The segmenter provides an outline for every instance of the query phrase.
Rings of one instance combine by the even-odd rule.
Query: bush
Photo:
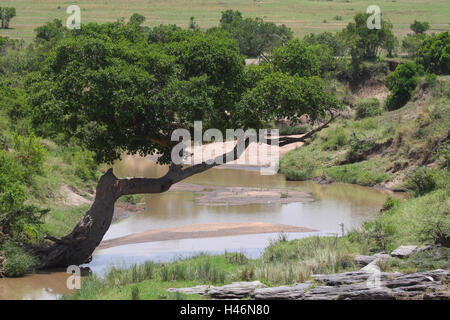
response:
[[[390,72],[388,64],[384,61],[379,61],[375,62],[371,61],[366,61],[364,62],[359,60],[345,61],[345,59],[337,59],[337,78],[341,81],[349,82],[352,88],[355,89],[364,85],[366,81],[370,80],[373,82],[381,82],[385,79],[386,75]]]
[[[330,167],[325,169],[325,173],[330,177],[339,182],[355,184],[366,186],[373,186],[385,180],[388,176],[384,171],[384,170],[379,163],[374,163],[371,161],[363,161],[354,163],[337,166]]]
[[[382,212],[390,210],[400,203],[400,200],[396,199],[389,195],[386,200],[381,209]]]
[[[244,265],[248,263],[249,261],[249,260],[243,253],[239,252],[234,252],[236,253],[225,253],[225,257],[228,263],[233,264],[240,265]]]
[[[408,174],[406,181],[406,187],[412,191],[413,191],[416,196],[419,196],[425,194],[434,190],[437,186],[436,180],[432,171],[432,170],[425,167],[417,167]]]
[[[98,164],[94,158],[94,153],[90,151],[84,150],[79,147],[69,147],[63,155],[64,160],[74,167],[74,174],[84,181],[96,180],[98,169]]]
[[[4,29],[8,29],[9,27],[10,20],[16,16],[16,9],[11,7],[0,7],[0,12],[1,28]]]
[[[435,74],[426,74],[424,80],[426,85],[429,86],[433,86],[437,81],[437,75]]]
[[[243,18],[241,12],[230,10],[222,12],[222,17],[220,21],[220,29],[221,29],[230,33],[232,38],[237,41],[242,54],[251,57],[256,57],[263,53],[272,51],[276,47],[281,45],[292,38],[292,31],[284,25],[277,26],[276,24],[269,22],[265,22],[259,18]]]
[[[416,34],[421,34],[426,32],[430,27],[429,23],[427,22],[422,22],[415,20],[414,19],[414,23],[410,25],[410,29]]]
[[[389,54],[392,52],[395,46],[396,39],[392,31],[393,25],[384,19],[381,19],[381,29],[371,29],[367,28],[367,21],[371,14],[367,14],[361,13],[354,16],[354,22],[350,22],[343,31],[343,35],[347,40],[351,47],[351,55],[353,60],[357,60],[374,59],[379,55],[382,49],[387,50]]]
[[[33,134],[31,134],[27,137],[16,135],[14,137],[14,152],[18,160],[32,173],[41,173],[42,169],[46,156],[46,150],[44,146],[40,144],[40,140]]]
[[[119,198],[119,201],[123,203],[126,203],[135,205],[139,203],[142,203],[145,199],[144,195],[140,194],[135,194],[137,195],[126,195]]]
[[[47,22],[47,23],[43,25],[38,27],[34,30],[36,35],[35,38],[36,42],[40,43],[45,42],[49,42],[51,41],[56,43],[56,42],[64,37],[65,29],[62,20],[58,19],[55,19],[51,22]]]
[[[139,26],[143,23],[144,23],[146,19],[143,15],[136,13],[135,13],[130,17],[129,24],[133,24],[137,26]]]
[[[416,56],[419,49],[422,45],[423,41],[426,39],[426,35],[422,34],[417,34],[413,35],[408,35],[403,39],[402,44],[402,49],[406,52],[407,52],[410,57],[414,57]]]
[[[318,165],[317,161],[311,159],[305,158],[297,164],[293,163],[292,165],[288,164],[283,168],[282,172],[285,176],[287,180],[298,181],[302,181],[307,180],[315,176]]]
[[[420,75],[423,74],[423,70],[422,66],[415,64],[411,62],[406,62],[406,63],[398,65],[394,72],[387,76],[385,82],[386,86],[391,92],[386,101],[386,106],[388,110],[394,110],[399,108],[403,106],[408,102],[411,97],[412,93],[415,89],[420,80]]]
[[[321,72],[321,57],[317,55],[317,49],[323,47],[316,45],[310,45],[298,39],[290,40],[284,47],[277,48],[273,53],[272,62],[277,70],[291,74],[296,74],[302,77],[318,76]]]
[[[311,45],[317,45],[317,44],[331,48],[334,56],[341,56],[345,54],[346,48],[345,42],[339,34],[333,34],[330,32],[324,32],[319,34],[315,34],[311,33],[311,34],[305,36],[303,40],[307,43]]]
[[[19,277],[24,275],[31,270],[34,265],[36,264],[36,260],[22,249],[12,242],[11,241],[7,241],[3,244],[2,249],[5,259],[3,263],[3,270],[4,274],[8,277]]]
[[[426,38],[418,50],[416,59],[416,63],[423,65],[426,72],[430,73],[441,74],[445,75],[450,74],[450,36],[449,32],[444,32],[437,35],[433,35]]]
[[[26,205],[27,195],[26,190],[23,185],[29,182],[28,178],[27,169],[17,161],[12,153],[0,149],[0,226],[3,230],[3,232],[20,241],[36,241],[39,227],[42,222],[41,217],[47,212],[44,210],[40,210],[34,206]]]
[[[434,221],[428,221],[423,229],[421,234],[422,240],[429,241],[431,240],[433,243],[441,245],[446,247],[450,247],[450,221],[446,220]]]
[[[132,287],[131,292],[131,300],[140,300],[140,291],[138,287],[137,286],[133,286],[135,287]]]
[[[342,127],[337,127],[337,126],[332,129],[328,130],[326,135],[325,138],[326,143],[324,145],[324,149],[327,150],[336,150],[344,146],[348,143],[348,136],[346,132]]]
[[[445,143],[447,144],[441,144],[438,148],[434,156],[434,160],[437,160],[440,165],[441,168],[446,169],[448,170],[446,171],[450,171],[450,143]]]
[[[370,117],[378,115],[382,113],[382,109],[379,100],[376,98],[369,98],[358,101],[355,106],[356,112],[356,116],[355,114],[356,119],[362,119],[360,118]]]
[[[312,274],[341,272],[347,268],[352,267],[353,263],[349,258],[347,254],[348,250],[347,246],[338,237],[320,237],[314,236],[299,240],[279,242],[268,247],[261,256],[261,260],[256,263],[255,271],[255,278],[263,281],[271,285],[288,284],[303,282],[308,279]]]

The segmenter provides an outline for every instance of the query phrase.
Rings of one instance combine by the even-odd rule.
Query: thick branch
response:
[[[250,143],[250,137],[246,137],[245,143],[243,148],[239,148],[239,142],[230,152],[217,156],[216,158],[182,169],[180,165],[172,165],[166,175],[160,178],[144,178],[122,179],[118,180],[118,187],[117,198],[124,195],[159,193],[169,190],[172,185],[194,175],[205,171],[219,165],[238,159],[248,147]],[[329,126],[329,124],[337,117],[331,112],[331,118],[320,126],[297,138],[289,137],[283,137],[279,138],[279,147],[297,142],[303,142],[314,134]],[[272,144],[272,139],[267,139],[266,144]]]
[[[300,137],[281,137],[277,140],[279,140],[279,147],[280,147],[293,143],[300,142],[304,142],[314,134],[328,127],[331,122],[336,118],[335,114],[331,113],[331,118],[323,124],[320,126],[308,132]],[[271,143],[271,139],[268,139],[267,142],[269,144]]]
[[[250,143],[250,138],[247,137],[244,144],[244,148],[239,149],[239,142],[230,152],[217,156],[213,161],[204,162],[182,169],[180,165],[176,165],[172,164],[167,174],[160,178],[144,178],[122,179],[118,180],[118,187],[117,198],[124,195],[137,194],[159,193],[167,191],[172,185],[191,176],[205,171],[216,166],[232,161],[237,160],[248,147]]]
[[[218,156],[213,160],[207,162],[203,162],[189,167],[181,171],[180,173],[176,178],[176,182],[183,180],[195,174],[197,174],[219,165],[236,160],[243,154],[250,144],[250,137],[247,137],[244,143],[244,148],[239,149],[239,141],[236,145],[230,152]]]

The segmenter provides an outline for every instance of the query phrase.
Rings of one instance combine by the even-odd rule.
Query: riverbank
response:
[[[391,253],[400,246],[406,245],[429,249],[416,251],[405,257],[391,257],[371,265],[383,272],[389,272],[397,277],[414,278],[417,272],[441,269],[448,273],[450,267],[448,234],[450,205],[448,178],[448,158],[449,88],[446,78],[430,87],[422,86],[408,105],[394,112],[385,112],[377,116],[354,120],[350,117],[339,120],[301,148],[291,151],[281,160],[281,171],[290,180],[316,179],[325,182],[338,181],[388,189],[401,189],[409,192],[409,198],[402,200],[388,199],[377,217],[341,237],[317,237],[288,241],[283,237],[269,246],[260,258],[253,260],[236,253],[217,256],[200,256],[167,264],[150,263],[126,269],[113,269],[104,279],[92,275],[84,281],[82,289],[70,298],[79,299],[187,299],[208,298],[208,295],[186,295],[186,291],[173,289],[202,286],[219,286],[238,281],[258,281],[269,287],[299,283],[312,283],[311,288],[320,287],[314,274],[324,274],[335,275],[344,272],[359,272],[361,265],[358,256],[384,252]],[[399,296],[381,296],[377,293],[373,297],[406,299],[441,298],[448,299],[448,279],[447,275],[439,288],[417,283],[421,288],[402,288]],[[347,288],[331,288],[327,299],[338,298]],[[411,289],[417,289],[418,294],[403,294]],[[437,292],[435,296],[427,292],[426,286]],[[362,294],[353,298],[372,297]],[[120,289],[112,284],[121,283]],[[366,283],[358,283],[359,288]]]
[[[334,181],[376,187],[391,190],[406,190],[404,183],[407,177],[415,167],[424,166],[438,170],[448,161],[450,86],[450,79],[446,77],[439,77],[434,84],[421,83],[410,102],[400,109],[393,111],[383,111],[379,108],[376,116],[362,116],[355,112],[343,115],[327,128],[319,133],[302,147],[288,153],[280,160],[280,171],[289,180],[313,180],[329,183]],[[356,110],[364,107],[358,106],[358,102],[365,97],[365,89],[353,94],[347,93],[342,99],[349,100]],[[371,105],[365,108],[376,108]]]
[[[245,286],[249,291],[242,290],[241,285],[239,292],[244,294],[233,298],[247,298],[259,299],[263,298],[282,299],[280,290],[288,294],[304,296],[307,291],[312,291],[306,295],[312,298],[327,294],[327,299],[339,298],[345,288],[336,283],[347,278],[346,284],[354,284],[367,294],[359,296],[353,294],[353,298],[370,298],[366,281],[373,273],[367,267],[378,269],[382,275],[382,286],[392,279],[393,284],[387,284],[387,289],[396,283],[398,294],[415,289],[410,295],[394,296],[389,297],[402,299],[423,298],[423,294],[437,292],[435,298],[448,297],[448,277],[433,283],[429,290],[425,290],[428,283],[415,287],[420,281],[427,282],[430,278],[405,283],[400,276],[405,274],[405,279],[410,279],[414,273],[437,269],[450,270],[450,249],[440,246],[431,246],[417,248],[402,256],[396,255],[393,251],[391,256],[385,254],[363,255],[357,253],[364,252],[369,254],[367,243],[362,243],[347,237],[312,237],[290,241],[285,237],[281,237],[271,242],[259,259],[248,259],[241,253],[228,253],[213,256],[201,254],[191,258],[179,260],[169,263],[149,262],[129,268],[121,268],[113,267],[110,272],[101,277],[92,275],[83,280],[82,288],[73,295],[65,296],[64,299],[194,299],[231,298],[220,295],[221,287],[225,285],[229,294],[233,293],[231,282],[250,282],[257,281],[263,287],[267,287],[266,292],[253,292],[254,286]],[[335,284],[328,283],[326,288],[321,287],[328,279],[335,279]],[[301,292],[297,292],[296,283],[304,283]],[[212,287],[218,287],[216,296],[212,297]],[[386,273],[396,276],[386,280]]]
[[[184,287],[207,283],[213,285],[225,284],[234,281],[260,280],[270,286],[283,284],[287,285],[310,279],[314,273],[330,273],[359,270],[352,260],[355,255],[394,250],[399,245],[409,244],[422,245],[438,241],[448,217],[448,191],[445,184],[446,172],[440,167],[442,158],[438,158],[431,168],[436,171],[435,187],[424,194],[404,201],[388,200],[377,220],[367,222],[362,228],[354,231],[330,244],[311,244],[310,242],[284,241],[270,247],[259,260],[250,260],[239,257],[230,259],[250,261],[244,264],[238,263],[237,267],[222,256],[216,258],[204,258],[199,263],[195,258],[171,264],[167,270],[156,264],[156,275],[152,273],[151,279],[137,277],[129,283],[124,280],[124,292],[132,292],[137,285],[139,292],[152,291],[141,298],[178,298],[183,297],[167,293],[167,289],[175,286]],[[51,192],[49,199],[62,206],[61,211],[53,211],[50,216],[53,220],[47,220],[47,225],[53,227],[54,235],[63,234],[74,226],[84,213],[93,197],[93,193],[88,182],[65,185],[60,171],[49,172],[45,175],[61,182],[54,184],[56,192]],[[201,198],[201,205],[216,205],[221,202],[234,202],[238,205],[250,201],[250,194],[257,201],[260,190],[248,187],[215,187],[185,183],[173,186],[172,192],[188,191],[200,194],[196,199],[197,204]],[[75,298],[129,298],[132,297],[115,291],[102,282],[91,282],[88,277],[84,286],[91,286],[95,289],[91,295],[82,290]],[[445,264],[445,255],[439,254],[428,264],[423,262],[427,260],[421,256],[404,267],[409,273],[422,268],[431,269],[438,265],[447,269],[449,264]],[[118,203],[118,209],[124,207],[125,215],[119,212],[119,216],[125,217],[139,206],[143,198],[132,197],[124,199],[127,203]],[[276,194],[272,194],[273,200],[283,203],[295,194],[281,189],[274,188]],[[287,158],[294,154],[301,160],[304,152],[309,154],[311,146],[322,140],[320,137],[307,145],[284,156]],[[446,123],[445,113],[438,113],[436,125],[428,129],[434,133],[439,132]],[[403,123],[414,128],[417,118],[408,114],[399,114],[400,119],[409,119]],[[378,157],[369,156],[367,161],[376,167],[375,163],[390,153],[383,153]],[[311,252],[298,255],[295,248],[307,246]],[[337,128],[331,127],[322,133],[327,137],[332,137]],[[361,127],[350,119],[346,119],[349,126],[345,129]],[[173,279],[167,278],[163,275],[167,271],[178,273]],[[308,198],[303,192],[293,198],[302,201]],[[445,107],[445,100],[438,99],[434,106]],[[389,114],[375,121],[383,125]],[[201,275],[203,269],[210,270],[213,274]],[[65,164],[67,172],[72,168],[70,164]],[[413,106],[409,105],[404,110],[410,112]],[[246,191],[246,197],[241,196],[242,191]],[[225,201],[215,201],[216,196]],[[122,272],[134,272],[132,268]],[[414,136],[407,136],[407,142]],[[414,143],[409,143],[408,151]],[[59,213],[61,220],[55,219]],[[346,167],[345,164],[334,167]],[[326,150],[330,154],[335,151]],[[182,271],[186,268],[191,271]],[[406,171],[401,172],[406,176]],[[423,139],[431,137],[427,135]],[[225,265],[223,259],[227,261]]]

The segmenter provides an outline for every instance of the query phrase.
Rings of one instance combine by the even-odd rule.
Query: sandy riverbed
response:
[[[155,230],[151,230],[144,232],[104,241],[99,245],[98,250],[124,245],[149,242],[170,240],[191,239],[213,237],[218,237],[240,235],[266,233],[313,232],[318,230],[288,225],[270,223],[256,222],[241,222],[239,223],[223,223],[201,224]]]

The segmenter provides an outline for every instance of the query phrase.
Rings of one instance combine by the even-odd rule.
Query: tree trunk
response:
[[[52,244],[31,248],[30,252],[40,260],[36,269],[42,269],[62,267],[66,267],[70,265],[79,265],[89,262],[95,249],[100,243],[111,224],[114,212],[114,206],[116,201],[120,196],[132,194],[137,194],[160,193],[167,191],[171,185],[193,174],[206,170],[207,168],[202,165],[193,170],[192,169],[184,172],[177,166],[172,166],[168,173],[164,177],[155,179],[140,178],[130,179],[119,179],[115,177],[112,169],[108,170],[101,178],[97,187],[95,200],[91,207],[69,235],[67,235],[60,239],[49,236],[45,237],[52,241]]]
[[[61,239],[56,239],[51,237],[47,237],[55,243],[35,249],[33,253],[36,255],[40,262],[38,266],[39,269],[55,267],[65,267],[69,265],[77,265],[89,262],[92,254],[96,247],[98,246],[111,223],[114,212],[114,205],[118,197],[118,180],[114,175],[110,169],[106,174],[102,176],[98,184],[95,199],[90,209],[76,226],[71,233]]]
[[[97,187],[95,200],[91,207],[71,233],[60,239],[49,236],[45,237],[54,243],[38,247],[34,247],[29,250],[39,261],[37,269],[64,267],[83,264],[89,262],[94,251],[100,243],[111,224],[114,212],[114,206],[117,199],[124,195],[159,193],[169,190],[172,185],[193,175],[203,172],[220,164],[237,159],[248,147],[251,139],[247,137],[244,144],[244,148],[239,148],[239,143],[229,152],[218,156],[211,162],[204,162],[182,169],[181,165],[172,164],[167,174],[161,178],[151,179],[147,178],[119,179],[113,174],[113,169],[109,169],[101,178]],[[280,146],[305,139],[326,127],[334,118],[333,114],[331,119],[318,128],[307,133],[301,138],[280,140]]]

